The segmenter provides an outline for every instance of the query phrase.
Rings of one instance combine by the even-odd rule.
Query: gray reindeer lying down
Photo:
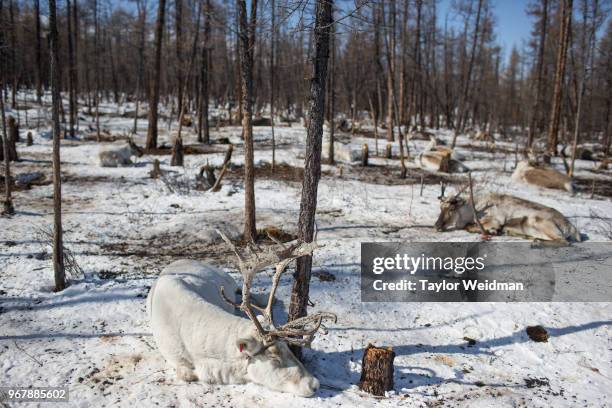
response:
[[[441,212],[435,224],[436,230],[441,231],[453,229],[465,229],[471,232],[480,232],[480,228],[476,223],[474,217],[474,208],[486,234],[502,234],[520,236],[538,240],[568,242],[582,240],[579,231],[559,211],[541,204],[504,194],[485,192],[475,195],[473,209],[469,197],[462,197],[461,195],[465,188],[455,195],[444,198],[444,188],[443,186],[440,201]]]

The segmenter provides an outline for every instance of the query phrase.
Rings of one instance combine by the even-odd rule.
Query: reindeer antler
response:
[[[276,328],[273,319],[273,304],[280,279],[290,262],[302,256],[311,255],[315,249],[322,247],[315,241],[309,243],[297,241],[289,245],[285,245],[268,234],[269,238],[278,246],[262,249],[253,244],[248,244],[245,252],[241,252],[222,231],[217,230],[217,232],[233,251],[238,259],[238,267],[243,277],[242,300],[239,304],[228,299],[224,292],[224,287],[220,288],[221,295],[224,300],[245,313],[254,324],[265,345],[269,345],[279,340],[283,340],[290,344],[305,346],[309,346],[317,332],[321,329],[324,334],[328,333],[322,323],[327,319],[337,322],[337,316],[330,312],[318,312],[289,322]],[[272,279],[272,285],[266,307],[261,307],[250,302],[250,292],[253,278],[257,272],[275,264],[275,272]],[[255,314],[254,309],[258,311],[266,320],[271,329],[264,329]]]

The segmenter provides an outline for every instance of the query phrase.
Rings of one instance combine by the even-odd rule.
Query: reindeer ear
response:
[[[249,337],[245,338],[241,338],[236,341],[236,347],[238,348],[239,352],[252,357],[256,354],[262,349],[263,345],[262,343],[253,337]]]

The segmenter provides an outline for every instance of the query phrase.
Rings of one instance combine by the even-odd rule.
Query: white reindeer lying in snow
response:
[[[147,304],[154,338],[162,354],[168,362],[176,368],[177,376],[186,381],[199,381],[217,384],[245,383],[250,382],[262,385],[270,389],[307,397],[313,395],[319,387],[319,381],[309,373],[289,349],[288,344],[309,345],[324,319],[335,319],[335,314],[319,312],[275,328],[272,317],[272,305],[280,277],[292,259],[311,253],[317,247],[316,243],[300,243],[255,255],[240,254],[230,241],[222,234],[239,258],[239,264],[244,280],[242,290],[242,303],[236,303],[226,297],[226,293],[234,295],[238,288],[232,278],[215,267],[195,261],[184,260],[175,262],[166,267],[149,293]],[[250,290],[252,279],[257,271],[276,263],[276,269],[266,308],[251,304]],[[235,307],[245,312],[249,319],[234,315]],[[263,316],[262,322],[255,315],[254,310],[258,310]]]
[[[581,240],[580,233],[561,213],[554,209],[540,204],[505,194],[485,193],[475,195],[473,208],[468,198],[461,197],[462,189],[455,196],[444,197],[444,185],[439,200],[441,211],[435,225],[436,230],[441,231],[452,229],[466,229],[471,232],[481,232],[475,221],[474,214],[475,210],[486,234],[503,234],[521,236],[534,239],[564,242]]]
[[[139,147],[130,139],[128,139],[127,145],[119,146],[115,145],[102,148],[99,154],[99,159],[101,167],[118,167],[129,166],[133,164],[130,156],[136,156],[141,157],[143,154],[143,150]]]

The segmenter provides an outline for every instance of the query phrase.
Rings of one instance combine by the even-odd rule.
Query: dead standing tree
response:
[[[545,157],[546,161],[550,161],[550,157],[555,156],[559,129],[563,89],[564,83],[567,51],[569,43],[569,37],[571,28],[571,24],[573,4],[573,0],[562,0],[560,5],[561,9],[561,22],[559,42],[557,57],[553,96],[551,112],[548,133],[548,140],[547,153]]]
[[[12,201],[11,192],[10,160],[8,136],[6,124],[6,120],[4,102],[3,84],[0,76],[0,108],[2,123],[2,136],[4,141],[1,145],[4,164],[5,200],[3,204],[3,213],[10,215],[14,214],[14,209]],[[0,142],[2,142],[1,138]]]
[[[548,19],[548,0],[541,0],[541,14],[539,30],[538,53],[538,57],[536,71],[536,94],[533,103],[532,114],[528,132],[527,150],[531,149],[536,134],[536,130],[539,130],[542,120],[542,116],[541,111],[544,103],[543,99],[544,91],[544,60],[546,47],[546,43]]]
[[[75,138],[75,124],[77,115],[76,86],[76,76],[77,72],[74,53],[73,38],[74,40],[73,31],[77,27],[73,27],[72,10],[70,0],[67,0],[66,4],[67,18],[67,37],[68,53],[69,71],[68,75],[69,83],[69,133],[71,138]],[[75,2],[78,0],[72,0]]]
[[[211,30],[212,8],[210,0],[206,0],[204,11],[205,18],[204,27],[204,34],[201,55],[200,90],[200,94],[198,114],[199,123],[198,128],[198,142],[209,144],[210,142],[209,117],[209,95],[210,59],[211,50],[210,46],[211,38]]]
[[[158,11],[155,32],[155,52],[154,71],[151,82],[151,94],[148,119],[148,127],[146,145],[147,150],[157,149],[158,127],[158,109],[160,92],[161,72],[161,62],[162,40],[164,28],[165,12],[166,0],[159,0]]]
[[[64,258],[61,217],[61,185],[60,162],[60,108],[61,98],[59,86],[60,75],[59,62],[59,42],[56,19],[56,4],[55,0],[49,0],[49,28],[50,58],[52,101],[53,145],[53,167],[54,213],[53,254],[53,261],[55,281],[55,292],[63,290],[66,286],[64,264]]]
[[[252,116],[253,112],[253,62],[256,28],[257,0],[251,0],[250,21],[247,20],[246,0],[237,0],[239,27],[238,33],[241,89],[242,111],[242,126],[245,154],[245,171],[244,175],[245,195],[245,216],[243,236],[244,241],[249,242],[254,241],[256,237],[256,217],[254,183],[254,156]]]
[[[304,242],[312,242],[314,237],[315,216],[317,200],[318,184],[321,174],[321,158],[323,126],[325,107],[325,93],[332,21],[332,12],[333,0],[318,0],[316,4],[316,17],[314,31],[315,50],[314,67],[314,74],[310,82],[309,116],[306,145],[306,155],[298,225],[298,238]],[[298,258],[289,311],[289,321],[297,320],[306,316],[309,297],[309,287],[311,275],[312,257],[308,255]],[[297,346],[294,350],[298,358],[301,357],[301,349]]]

